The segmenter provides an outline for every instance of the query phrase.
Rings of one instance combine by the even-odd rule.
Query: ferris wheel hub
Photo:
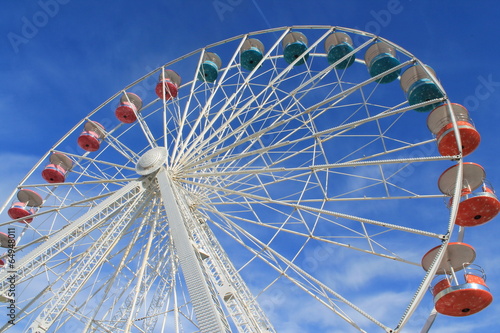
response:
[[[157,147],[148,151],[140,157],[136,165],[136,172],[140,175],[148,175],[156,171],[166,162],[167,152],[165,147]]]

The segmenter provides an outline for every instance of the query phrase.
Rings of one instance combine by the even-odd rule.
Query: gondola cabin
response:
[[[181,84],[181,77],[177,73],[172,70],[167,69],[163,69],[160,73],[159,77],[159,81],[157,85],[155,90],[156,94],[160,99],[169,100],[173,98],[177,97],[179,88]]]
[[[379,83],[388,83],[392,82],[398,78],[401,71],[400,69],[394,70],[392,69],[400,65],[400,61],[396,57],[396,52],[394,47],[384,42],[376,42],[368,48],[365,54],[364,59],[370,75],[371,77],[375,77],[384,73],[387,73],[375,81]]]
[[[205,52],[203,55],[203,60],[201,65],[199,69],[197,79],[203,81],[213,83],[217,79],[219,70],[222,66],[222,62],[219,56],[215,53],[209,52]]]
[[[481,267],[472,264],[475,259],[476,255],[474,248],[468,244],[457,242],[448,244],[444,257],[438,269],[436,278],[437,282],[431,288],[431,292],[434,298],[434,304],[437,312],[444,315],[459,317],[475,314],[490,305],[493,299],[491,292],[485,282],[486,277]],[[422,260],[422,265],[425,270],[429,269],[440,247],[439,245],[425,254]],[[455,273],[462,270],[465,271],[462,278]]]
[[[16,242],[14,238],[9,237],[6,233],[0,232],[0,247],[7,248],[14,248],[16,244]]]
[[[89,121],[84,125],[84,129],[77,141],[79,146],[86,151],[91,152],[97,151],[100,147],[100,144],[104,136],[104,128],[100,123]]]
[[[402,74],[400,80],[401,89],[405,92],[409,105],[415,105],[444,97],[444,94],[435,82],[435,72],[428,66],[417,64],[406,69]],[[421,112],[427,112],[432,110],[442,102],[438,101],[433,103],[422,106],[416,107],[415,110]]]
[[[67,173],[72,169],[73,163],[71,159],[65,155],[61,153],[55,152],[50,157],[50,164],[46,166],[42,172],[42,176],[47,182],[52,183],[61,183],[65,181]]]
[[[18,202],[13,203],[8,212],[9,217],[13,219],[18,219],[30,216],[37,212],[37,208],[41,206],[43,202],[42,198],[39,194],[32,190],[28,189],[22,189],[18,191],[17,196]],[[33,222],[33,218],[28,218],[20,221],[20,222],[29,223]]]
[[[335,64],[333,68],[340,69],[345,69],[349,67],[354,63],[355,59],[355,54],[353,54],[348,57],[345,57],[349,54],[354,50],[352,41],[350,37],[346,34],[342,32],[336,32],[329,35],[325,41],[325,50],[327,54],[327,60],[330,65]]]
[[[450,103],[452,104],[443,104],[435,108],[429,115],[427,119],[427,125],[429,129],[436,137],[438,149],[439,153],[443,156],[450,156],[457,155],[461,152],[458,148],[456,134],[451,114],[451,112],[456,122],[457,128],[460,138],[462,156],[466,156],[472,153],[478,146],[481,140],[480,135],[470,120],[468,110],[460,104]]]
[[[136,121],[137,115],[142,107],[143,103],[140,97],[133,93],[127,92],[121,96],[119,104],[115,111],[115,116],[123,123],[132,123]]]
[[[305,35],[299,32],[290,32],[282,39],[282,46],[284,51],[283,56],[285,60],[288,64],[291,64],[298,59],[299,59],[294,65],[296,66],[303,65],[310,55],[306,52],[308,48],[308,41]]]
[[[463,181],[460,200],[455,223],[460,226],[469,227],[481,225],[491,220],[499,214],[500,210],[500,203],[491,186],[486,184],[485,179],[486,175],[484,169],[479,164],[468,162],[463,164]],[[458,170],[458,164],[447,169],[440,177],[438,182],[440,190],[445,194],[452,196],[455,182]],[[451,207],[453,200],[453,196],[449,202],[448,206]]]
[[[240,61],[241,67],[249,71],[253,71],[260,62],[263,58],[264,52],[264,45],[257,39],[248,38],[244,41],[242,46],[240,50]]]
[[[32,215],[36,213],[36,209],[33,208],[28,206],[24,203],[20,202],[14,202],[8,211],[8,215],[13,219],[18,219]],[[33,218],[28,218],[23,220],[20,222],[31,223],[33,220]]]

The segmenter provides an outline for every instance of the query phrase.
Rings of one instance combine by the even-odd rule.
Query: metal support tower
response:
[[[275,332],[274,328],[239,274],[203,217],[195,209],[191,209],[191,215],[188,224],[192,231],[193,240],[198,251],[202,252],[203,262],[222,300],[238,331],[242,333],[267,332]]]
[[[195,251],[192,241],[185,224],[182,211],[186,212],[187,206],[180,198],[173,185],[171,177],[165,169],[161,168],[156,176],[168,219],[171,233],[180,264],[186,284],[193,306],[195,315],[201,332],[208,333],[215,333],[230,332],[229,326],[225,317],[219,301],[202,263],[200,255]]]

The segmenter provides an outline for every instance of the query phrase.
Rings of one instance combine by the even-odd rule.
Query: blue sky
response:
[[[155,68],[200,47],[243,33],[283,26],[312,24],[340,26],[358,29],[381,35],[408,50],[433,68],[451,99],[468,107],[471,116],[482,137],[481,145],[466,161],[478,162],[486,169],[487,177],[496,188],[500,188],[497,127],[500,117],[497,111],[500,100],[500,69],[498,62],[500,31],[497,27],[500,4],[491,0],[472,4],[467,1],[369,1],[314,1],[304,2],[251,0],[185,1],[174,0],[150,2],[122,1],[109,4],[101,1],[41,0],[27,3],[11,2],[4,6],[0,29],[0,110],[2,116],[0,158],[3,162],[0,173],[4,176],[0,185],[0,202],[4,200],[33,164],[72,126],[105,100],[131,82]],[[468,233],[465,239],[476,248],[478,255],[477,263],[484,267],[488,275],[488,283],[496,299],[500,299],[500,246],[497,241],[498,221],[493,221]],[[459,319],[438,317],[435,324],[435,332],[468,332],[479,326],[482,331],[492,331],[500,326],[498,315],[500,307],[497,302],[478,315]],[[355,269],[350,267],[345,270],[356,274]],[[294,333],[292,323],[287,328]]]

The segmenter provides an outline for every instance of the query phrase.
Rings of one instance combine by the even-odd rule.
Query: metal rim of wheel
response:
[[[200,49],[165,64],[115,94],[80,121],[49,150],[18,185],[1,210],[6,211],[19,189],[30,189],[41,195],[44,201],[29,223],[9,220],[1,223],[1,229],[14,228],[16,242],[14,266],[1,271],[2,293],[8,302],[9,276],[15,270],[16,326],[30,327],[33,332],[68,330],[117,332],[135,330],[152,331],[278,331],[283,322],[292,320],[302,307],[312,307],[322,318],[338,315],[348,327],[371,332],[374,327],[395,333],[406,325],[424,297],[440,258],[439,254],[427,273],[420,266],[420,257],[431,248],[442,243],[444,249],[454,228],[453,223],[457,202],[447,211],[437,187],[438,173],[454,163],[462,164],[460,156],[439,156],[434,138],[425,125],[426,114],[413,110],[398,82],[381,83],[381,79],[411,66],[423,66],[415,56],[394,43],[365,32],[332,26],[300,26],[278,28],[237,36]],[[362,56],[368,49],[380,41],[394,49],[400,64],[371,78]],[[62,183],[48,183],[40,176],[52,153],[63,154],[73,161]],[[353,46],[346,56],[330,64],[323,44],[335,31],[350,35]],[[143,99],[134,122],[127,123],[116,120],[113,110],[128,92]],[[88,122],[104,126],[98,151],[83,151],[75,143]],[[158,98],[154,89],[170,69],[182,77],[177,96]],[[250,69],[241,66],[241,49],[251,39],[259,40],[265,48]],[[293,38],[303,53],[289,62],[282,57],[291,31],[306,35],[305,42]],[[419,107],[450,101],[432,72],[431,79],[443,96],[423,103]],[[358,281],[348,281],[356,271]]]

